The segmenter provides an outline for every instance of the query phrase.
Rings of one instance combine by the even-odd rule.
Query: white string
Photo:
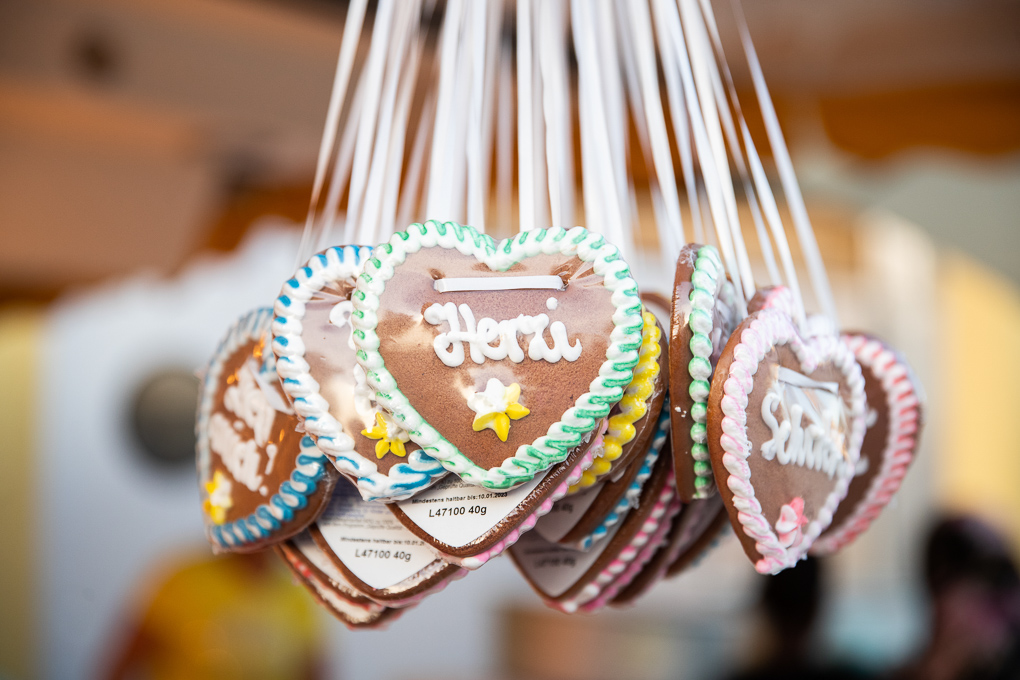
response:
[[[633,31],[629,46],[634,48],[638,70],[639,83],[644,103],[644,111],[652,157],[662,204],[666,219],[661,223],[657,222],[664,257],[670,262],[675,262],[686,239],[684,232],[675,177],[665,123],[656,69],[651,23],[647,5],[643,1],[628,5],[633,11],[630,15],[629,28]],[[626,25],[620,33],[627,34]]]
[[[426,217],[449,220],[452,206],[448,205],[448,197],[453,176],[453,159],[446,157],[449,144],[451,110],[459,105],[455,90],[457,71],[457,58],[461,21],[464,10],[462,0],[450,0],[446,8],[446,13],[443,21],[438,98],[427,183]]]
[[[397,224],[404,228],[414,222],[424,219],[419,211],[426,158],[431,132],[434,128],[434,122],[436,110],[435,94],[429,94],[427,100],[423,104],[407,171],[406,176],[403,183],[397,215]]]
[[[670,33],[661,14],[663,8],[657,2],[652,5],[657,19],[655,23],[657,40],[664,74],[673,129],[680,155],[682,173],[692,218],[694,242],[706,244],[702,218],[702,212],[699,203],[699,194],[691,144],[689,123],[687,117],[685,100],[680,78],[679,68],[675,60],[667,57],[672,53],[673,47],[670,41]]]
[[[748,62],[756,92],[782,185],[791,211],[794,226],[816,295],[824,313],[838,326],[838,318],[834,299],[828,278],[800,190],[785,141],[746,23],[739,1],[733,0],[733,4],[741,39]]]
[[[547,0],[540,6],[541,18],[540,27],[541,35],[539,56],[542,78],[542,95],[546,134],[545,138],[546,158],[549,175],[548,183],[552,226],[570,229],[573,225],[573,186],[574,182],[570,130],[569,82],[564,47],[564,4]]]
[[[710,33],[718,61],[721,65],[727,88],[740,126],[751,174],[757,191],[757,196],[780,257],[785,277],[785,283],[792,293],[796,320],[802,324],[805,318],[804,305],[796,270],[776,201],[744,117],[730,69],[724,55],[722,45],[712,7],[708,0],[700,0],[703,16]],[[772,260],[774,267],[774,258],[770,247],[766,250],[768,239],[759,232],[759,241],[763,243],[763,251],[767,264]],[[753,211],[757,209],[756,202],[748,198]],[[756,216],[756,228],[761,219]],[[740,146],[731,142],[731,146]]]
[[[481,232],[485,233],[485,197],[484,186],[488,184],[488,176],[483,173],[482,163],[483,109],[486,67],[486,41],[487,35],[486,10],[488,3],[482,2],[474,2],[469,5],[468,20],[472,68],[470,88],[469,110],[467,133],[467,181],[468,205],[467,222]]]
[[[675,0],[655,0],[662,11],[661,16],[670,32],[674,58],[678,61],[688,114],[694,135],[695,147],[702,170],[712,221],[716,226],[715,231],[723,261],[738,294],[738,310],[742,317],[746,315],[746,289],[743,283],[740,268],[736,260],[730,230],[726,227],[727,217],[715,159],[712,153],[694,82],[693,74]]]
[[[339,148],[324,208],[319,217],[321,226],[319,238],[315,248],[316,253],[332,245],[332,235],[339,219],[339,205],[343,190],[347,185],[352,167],[358,127],[365,97],[366,79],[359,78],[352,103],[342,131]]]
[[[729,169],[729,161],[720,124],[720,113],[717,107],[708,65],[712,60],[712,54],[705,35],[697,30],[699,10],[694,0],[680,0],[680,10],[696,87],[709,141],[709,151],[714,157],[713,165],[717,173],[718,187],[721,192],[726,219],[723,224],[716,223],[716,228],[727,228],[732,239],[746,299],[754,296],[755,286],[739,220],[732,178]]]
[[[502,55],[501,38],[503,15],[503,7],[499,5],[488,13],[485,59],[484,88],[482,110],[483,125],[480,169],[482,202],[483,220],[489,208],[490,178],[491,180],[495,119],[495,102],[499,62]]]
[[[531,81],[533,76],[532,47],[531,0],[518,0],[516,20],[517,127],[519,231],[524,229],[525,224],[537,222],[535,203],[535,188],[531,172],[535,164],[534,153],[535,149],[533,107],[533,87]]]
[[[512,62],[508,47],[500,46],[500,52],[504,55],[500,62],[497,102],[496,163],[496,181],[498,213],[501,218],[501,224],[508,227],[512,224],[513,198],[513,145],[514,115]]]
[[[317,238],[314,232],[316,210],[335,142],[341,115],[359,42],[363,22],[368,0],[352,0],[348,7],[334,79],[318,156],[309,208],[295,267],[302,266],[315,251]]]
[[[419,4],[416,0],[410,0],[407,11],[397,13],[389,46],[380,105],[381,112],[373,145],[369,176],[363,200],[362,211],[356,224],[352,225],[356,230],[357,243],[376,244],[380,231],[380,217],[382,198],[394,127],[403,125],[395,120],[398,85],[404,72],[404,60],[412,30],[412,23],[416,29]]]
[[[636,209],[631,199],[630,182],[627,164],[629,141],[626,124],[628,119],[616,36],[616,25],[612,10],[612,0],[598,0],[589,4],[595,7],[590,17],[596,27],[597,42],[593,40],[589,42],[600,62],[598,73],[601,77],[601,97],[600,110],[604,117],[608,146],[603,146],[602,152],[606,163],[606,179],[612,178],[619,207],[620,219],[609,221],[607,234],[610,240],[620,248],[623,256],[628,258],[634,244]]]

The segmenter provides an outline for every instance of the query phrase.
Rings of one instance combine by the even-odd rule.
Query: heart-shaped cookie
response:
[[[286,283],[274,306],[276,317],[273,322],[273,350],[278,357],[278,369],[282,383],[307,431],[340,471],[353,480],[366,500],[405,498],[428,486],[447,472],[410,440],[405,431],[376,403],[374,390],[368,387],[364,370],[356,361],[350,319],[355,278],[372,249],[365,247],[331,247],[315,256]]]
[[[624,519],[630,510],[638,506],[644,485],[650,477],[662,450],[667,447],[669,423],[668,398],[657,420],[658,425],[655,436],[642,459],[633,461],[619,478],[606,480],[584,492],[564,499],[551,514],[539,521],[538,530],[549,540],[585,551],[589,550],[592,545],[606,537],[610,529]]]
[[[275,546],[275,550],[289,568],[298,582],[302,584],[320,604],[351,630],[380,627],[389,622],[403,610],[393,609],[380,605],[360,596],[350,594],[347,588],[328,577],[319,567],[324,557],[307,534],[300,534],[301,541],[297,539]]]
[[[549,606],[570,613],[582,608],[591,610],[601,607],[614,593],[603,595],[605,591],[635,564],[642,566],[664,539],[673,515],[679,510],[671,468],[672,460],[667,456],[660,456],[650,480],[646,483],[639,506],[628,514],[624,520],[609,530],[609,535],[586,552],[548,541],[537,532],[529,532],[510,549],[511,557],[521,573]]]
[[[621,470],[646,451],[657,428],[657,415],[661,412],[667,389],[668,354],[666,354],[662,330],[652,313],[643,310],[642,317],[643,321],[642,342],[639,352],[639,360],[634,369],[634,378],[627,387],[621,400],[610,412],[605,440],[604,451],[582,475],[578,483],[570,488],[568,495],[590,488],[601,479],[612,475],[612,470]]]
[[[732,523],[748,556],[760,573],[776,573],[797,563],[829,523],[853,476],[865,428],[864,384],[861,369],[848,347],[837,336],[824,334],[803,339],[789,316],[781,310],[768,308],[753,313],[734,331],[716,367],[709,399],[708,437],[714,472]]]
[[[353,297],[354,343],[377,400],[428,454],[470,483],[501,491],[524,483],[569,455],[622,398],[638,360],[642,323],[636,285],[616,248],[584,228],[527,231],[499,244],[470,227],[429,222],[395,234],[389,242],[376,248],[359,278]]]
[[[847,333],[842,337],[861,365],[868,407],[868,423],[855,476],[850,484],[846,497],[837,508],[830,526],[813,545],[811,553],[821,555],[833,553],[851,542],[870,525],[899,489],[903,479],[916,454],[923,418],[922,389],[913,372],[903,357],[888,345],[875,337],[862,333]]]
[[[470,569],[476,569],[514,544],[522,534],[532,529],[538,520],[549,512],[601,452],[606,424],[602,424],[600,433],[584,452],[577,448],[565,461],[537,475],[530,481],[506,492],[492,491],[468,484],[455,475],[451,475],[432,487],[410,499],[389,506],[402,524],[435,549],[445,561]]]
[[[299,421],[287,403],[277,378],[275,357],[265,346],[273,313],[267,307],[246,314],[228,332],[205,371],[200,397],[196,429],[197,467],[207,535],[215,550],[253,552],[297,534],[313,521],[328,500],[338,475],[311,439],[295,431]]]
[[[733,287],[727,278],[715,247],[689,243],[680,252],[675,273],[670,332],[670,382],[673,456],[679,495],[684,502],[706,498],[716,493],[707,443],[707,413],[706,406],[714,368],[738,318]]]
[[[334,490],[331,502],[308,531],[317,546],[350,586],[369,599],[389,607],[406,607],[443,588],[451,581],[467,574],[464,570],[437,557],[433,550],[404,527],[391,513],[387,504],[364,501],[352,484],[341,481]]]

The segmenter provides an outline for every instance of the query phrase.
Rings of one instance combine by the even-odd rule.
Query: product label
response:
[[[412,577],[437,559],[436,555],[426,544],[404,527],[384,504],[364,501],[353,486],[341,480],[337,485],[330,504],[317,522],[319,530],[334,553],[356,577],[372,588],[381,589],[392,587]]]
[[[411,498],[398,503],[398,507],[416,524],[438,540],[453,548],[465,546],[484,536],[509,515],[524,501],[545,477],[547,473],[541,473],[527,483],[509,491],[495,491],[466,483],[453,473],[449,475],[435,485]]]
[[[551,542],[557,542],[571,530],[586,513],[603,487],[603,483],[596,483],[587,489],[561,500],[554,504],[550,512],[538,520],[535,529],[542,537]]]
[[[592,566],[602,555],[621,525],[617,524],[609,530],[605,539],[599,542],[588,552],[583,552],[546,541],[536,532],[527,532],[511,549],[515,558],[522,569],[536,586],[549,597],[556,598],[571,588]]]

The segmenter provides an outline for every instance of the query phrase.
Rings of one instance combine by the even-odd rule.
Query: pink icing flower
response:
[[[780,543],[786,548],[792,548],[799,544],[803,538],[802,529],[809,521],[804,514],[804,500],[800,497],[795,497],[791,502],[782,506],[779,519],[776,523],[775,527]]]

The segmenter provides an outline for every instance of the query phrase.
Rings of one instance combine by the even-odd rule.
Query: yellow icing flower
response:
[[[217,469],[214,473],[212,480],[205,484],[205,489],[208,497],[203,504],[203,509],[216,525],[223,524],[226,520],[226,511],[233,506],[232,497],[232,484],[229,478]]]
[[[647,400],[651,397],[660,369],[658,359],[661,353],[660,341],[661,333],[654,316],[645,309],[642,313],[643,320],[642,343],[639,352],[639,361],[634,369],[632,382],[628,386],[620,403],[620,411],[609,418],[608,430],[604,438],[604,451],[601,456],[596,457],[591,467],[583,473],[581,479],[567,491],[571,494],[591,486],[611,470],[612,464],[622,453],[622,447],[636,437],[636,430],[633,423],[645,416],[648,407]]]
[[[492,429],[503,443],[507,441],[511,419],[518,420],[528,415],[531,411],[517,402],[521,393],[520,385],[516,383],[506,386],[496,378],[490,378],[484,391],[475,393],[467,400],[469,408],[475,412],[476,416],[473,422],[473,430],[477,432],[486,429]]]
[[[407,452],[404,443],[409,440],[409,435],[390,418],[381,412],[375,414],[376,425],[369,429],[363,430],[361,434],[371,439],[378,440],[375,445],[375,452],[379,460],[389,452],[399,457],[405,457]]]

